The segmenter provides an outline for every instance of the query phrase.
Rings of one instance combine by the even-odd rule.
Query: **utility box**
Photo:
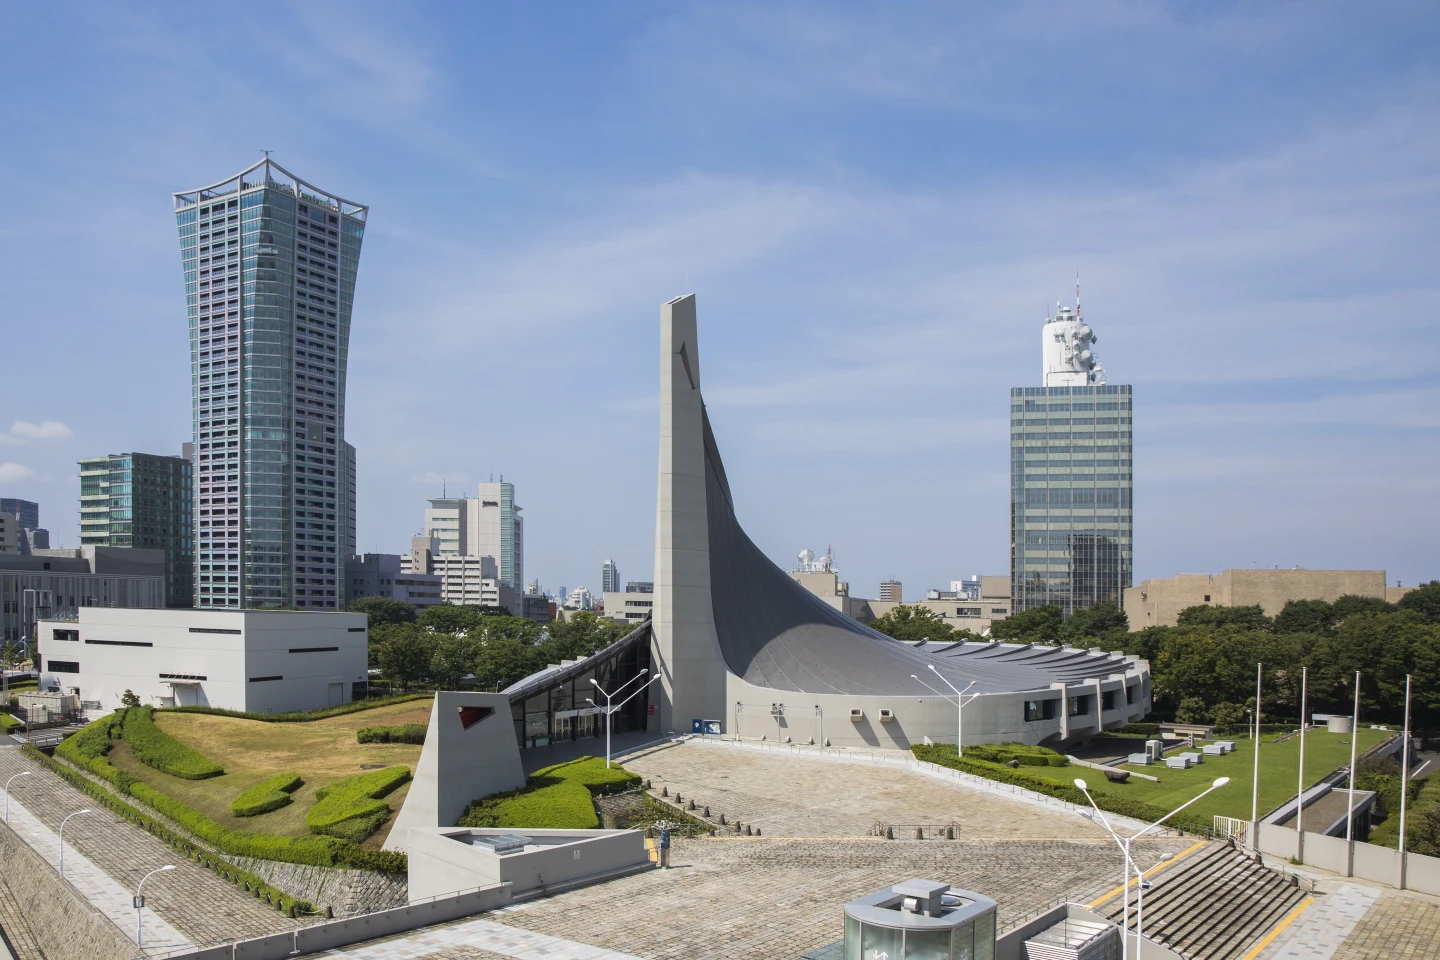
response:
[[[845,928],[842,957],[847,960],[876,957],[912,960],[995,960],[997,902],[970,890],[951,889],[948,884],[918,879],[907,881],[844,904]]]
[[[1150,739],[1146,741],[1146,752],[1154,763],[1163,760],[1163,740]]]

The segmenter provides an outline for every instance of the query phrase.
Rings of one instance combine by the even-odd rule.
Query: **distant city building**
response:
[[[1260,606],[1267,616],[1275,616],[1291,600],[1317,600],[1332,602],[1346,595],[1369,597],[1394,602],[1414,588],[1387,586],[1385,570],[1236,569],[1226,569],[1218,574],[1180,574],[1168,579],[1145,579],[1139,586],[1126,589],[1125,606],[1131,631],[1138,631],[1150,626],[1175,626],[1182,610],[1201,605],[1223,607]]]
[[[346,564],[346,606],[359,597],[377,596],[409,603],[418,609],[441,604],[443,600],[442,578],[438,575],[420,572],[408,572],[403,569],[402,556],[370,553],[350,558]]]
[[[16,498],[0,498],[0,513],[10,514],[16,517],[20,529],[39,529],[39,503]]]
[[[20,528],[19,550],[23,554],[32,554],[36,551],[50,549],[51,544],[48,530],[43,528],[28,529]]]
[[[1132,386],[1109,385],[1091,349],[1097,338],[1081,317],[1077,289],[1077,306],[1047,319],[1042,332],[1043,386],[1011,389],[1011,457],[1012,597],[1015,613],[1046,604],[1058,605],[1066,616],[1099,602],[1121,603],[1133,573]]]
[[[411,552],[401,559],[401,571],[406,574],[419,573],[436,575],[439,579],[441,600],[448,604],[494,607],[502,607],[514,615],[520,615],[522,594],[499,578],[495,558],[487,556],[449,555],[437,553],[434,548],[440,545],[435,538],[418,537],[413,539]]]
[[[344,602],[344,562],[353,552],[353,452],[345,446],[346,368],[355,284],[367,210],[300,180],[267,158],[221,183],[174,194],[190,331],[196,502],[194,506],[197,606],[204,608],[305,607],[334,610]]]
[[[604,615],[609,619],[629,623],[636,623],[650,615],[654,601],[654,591],[630,591],[627,584],[627,590],[623,592],[607,592],[603,594],[603,603]]]
[[[122,453],[80,460],[80,539],[83,546],[130,547],[164,550],[166,571],[166,605],[172,607],[194,607],[193,502],[193,478],[191,461],[185,458],[141,453]]]
[[[478,498],[457,497],[432,499],[425,515],[425,535],[439,542],[438,556],[492,557],[495,561],[499,577],[519,594],[523,584],[523,520],[520,507],[515,503],[514,484],[501,481],[480,483]]]
[[[625,586],[625,592],[634,593],[654,593],[654,583],[651,581],[628,581]]]
[[[18,520],[14,514],[6,512],[0,512],[0,554],[13,555],[19,555],[21,551],[19,545],[21,537],[21,533]]]
[[[878,600],[885,602],[894,602],[899,603],[903,601],[903,586],[901,582],[894,579],[880,582]]]
[[[527,591],[521,599],[521,611],[511,611],[516,615],[525,617],[541,624],[551,623],[555,617],[555,605],[544,595],[540,593]]]
[[[29,638],[35,621],[52,617],[73,618],[81,607],[109,607],[155,609],[165,607],[166,557],[163,550],[88,546],[79,548],[44,550],[29,556],[5,554],[0,559],[0,640],[16,641]]]
[[[607,559],[602,566],[602,594],[620,591],[620,580],[618,568],[613,559]]]
[[[266,713],[306,710],[342,704],[365,698],[368,689],[366,620],[363,614],[277,611],[124,610],[84,608],[71,616],[42,619],[37,626],[41,687],[78,695],[85,709],[108,712],[120,707],[125,691],[134,692],[146,706],[194,705]]]
[[[572,611],[593,610],[595,605],[594,596],[588,588],[582,585],[577,587],[565,597],[564,608]]]

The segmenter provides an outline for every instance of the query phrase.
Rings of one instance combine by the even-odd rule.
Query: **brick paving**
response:
[[[651,780],[657,792],[663,787],[711,808],[712,815],[758,825],[766,836],[787,837],[865,836],[876,821],[898,824],[960,824],[962,837],[1107,837],[1102,828],[1078,814],[1023,803],[902,769],[731,749],[678,742],[624,757],[625,768]]]
[[[569,941],[494,922],[490,919],[478,919],[427,928],[413,933],[360,946],[327,951],[328,955],[357,960],[495,960],[637,960],[632,957],[587,944]]]
[[[1387,892],[1382,895],[1334,952],[1331,960],[1400,960],[1440,960],[1440,904],[1433,898],[1424,899],[1406,894]]]
[[[152,910],[198,945],[257,936],[293,929],[301,924],[249,898],[201,866],[176,854],[171,847],[116,816],[11,746],[0,746],[0,778],[7,778],[26,769],[33,774],[14,782],[14,803],[21,803],[43,826],[56,831],[65,816],[88,806],[95,812],[72,819],[65,829],[68,874],[70,849],[80,853],[121,886],[131,890],[143,875],[163,864],[175,864],[176,870],[153,876],[146,884],[147,911]]]

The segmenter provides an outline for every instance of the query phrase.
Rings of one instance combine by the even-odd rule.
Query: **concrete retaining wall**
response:
[[[6,826],[0,822],[0,861],[4,867],[0,880],[7,885],[32,933],[48,960],[130,960],[139,956],[138,948],[115,925],[88,902]]]
[[[994,960],[1025,960],[1024,944],[1029,939],[1065,919],[1076,919],[1105,924],[1114,922],[1078,904],[1061,903],[997,937]],[[1183,960],[1182,956],[1145,936],[1143,940],[1143,955],[1154,960]],[[1133,933],[1129,935],[1131,950],[1138,954],[1139,940]]]
[[[1392,886],[1402,886],[1400,872],[1401,864],[1398,850],[1361,842],[1354,843],[1353,873],[1350,864],[1349,843],[1342,837],[1331,837],[1305,831],[1302,863],[1344,876],[1351,876]],[[1405,877],[1403,888],[1440,896],[1440,858],[1407,852],[1405,856]],[[1297,856],[1298,836],[1292,828],[1266,824],[1261,826],[1258,847],[1262,853],[1286,859]]]

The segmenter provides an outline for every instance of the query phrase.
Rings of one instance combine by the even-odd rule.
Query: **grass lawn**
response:
[[[1071,785],[1076,777],[1085,780],[1092,793],[1107,793],[1136,799],[1171,811],[1200,793],[1220,776],[1230,776],[1231,782],[1188,809],[1187,813],[1206,819],[1218,815],[1248,820],[1251,812],[1253,741],[1238,740],[1235,752],[1222,757],[1206,757],[1202,763],[1187,770],[1171,770],[1159,763],[1148,766],[1123,765],[1128,769],[1160,778],[1159,784],[1134,777],[1125,784],[1110,783],[1101,771],[1073,764],[1064,768],[1022,766],[1022,772]],[[1293,796],[1297,788],[1299,737],[1280,743],[1267,742],[1270,737],[1261,740],[1259,810],[1261,817]],[[1308,787],[1349,762],[1351,737],[1318,729],[1306,734],[1306,779]],[[1395,734],[1391,732],[1362,729],[1359,733],[1359,753]]]
[[[414,771],[422,746],[410,744],[358,744],[355,734],[360,727],[429,722],[430,700],[417,700],[310,722],[274,723],[196,713],[157,712],[154,719],[159,728],[224,767],[225,775],[204,780],[186,780],[170,776],[141,763],[124,741],[114,743],[108,761],[160,791],[186,803],[228,828],[291,836],[307,835],[305,814],[316,801],[316,790],[336,780],[366,772],[365,767],[403,765]],[[231,802],[249,787],[279,773],[298,773],[304,781],[288,806],[258,816],[238,818],[230,813]],[[393,817],[362,845],[367,848],[380,848],[388,834]],[[409,788],[408,783],[384,798],[398,812]]]

